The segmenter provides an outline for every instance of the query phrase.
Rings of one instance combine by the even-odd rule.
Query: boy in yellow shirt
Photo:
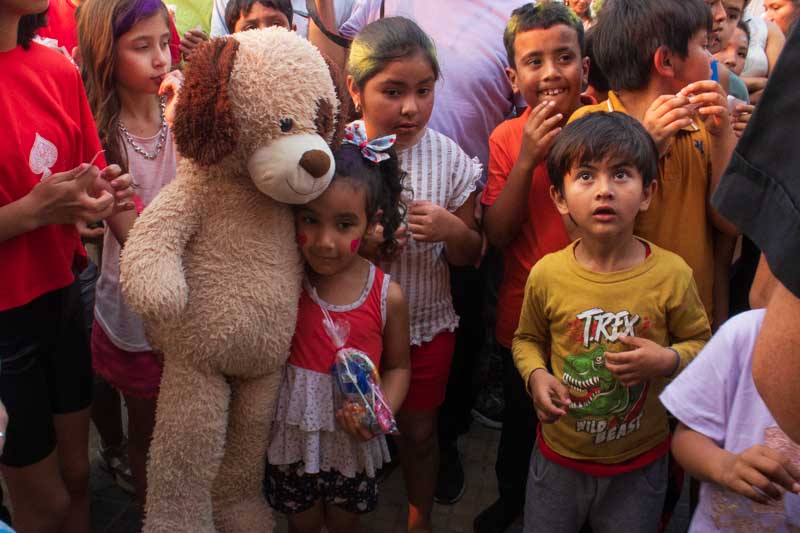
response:
[[[591,114],[568,125],[554,141],[547,162],[552,197],[560,213],[571,218],[583,237],[561,251],[546,256],[533,267],[526,285],[523,306],[512,348],[515,363],[527,386],[542,426],[530,463],[526,494],[525,532],[576,532],[587,520],[595,531],[657,531],[667,484],[667,452],[670,444],[666,412],[657,397],[668,379],[677,374],[701,349],[710,336],[709,323],[689,267],[679,256],[633,235],[637,214],[647,210],[657,187],[658,153],[652,138],[638,121],[621,112]]]
[[[710,321],[717,327],[727,316],[727,272],[730,265],[730,254],[726,257],[723,249],[715,249],[715,234],[736,235],[736,229],[710,206],[710,199],[728,163],[737,140],[731,126],[725,93],[719,83],[711,80],[711,56],[707,51],[708,40],[714,36],[712,14],[704,0],[609,0],[604,4],[593,31],[592,52],[611,89],[605,102],[577,109],[570,121],[594,112],[619,111],[638,119],[652,136],[659,151],[659,186],[653,197],[649,210],[638,218],[635,229],[636,234],[682,257],[691,268]]]

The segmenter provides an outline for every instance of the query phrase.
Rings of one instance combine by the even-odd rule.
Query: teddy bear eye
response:
[[[288,132],[292,129],[293,125],[293,120],[290,118],[282,118],[279,123],[281,131],[285,133]]]

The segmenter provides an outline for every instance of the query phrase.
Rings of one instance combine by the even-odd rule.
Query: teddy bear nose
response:
[[[330,167],[331,163],[329,156],[323,150],[309,150],[304,153],[298,164],[314,178],[319,178],[325,175]]]

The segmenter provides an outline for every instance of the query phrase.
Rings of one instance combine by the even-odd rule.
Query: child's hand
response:
[[[441,242],[445,240],[455,233],[454,225],[462,223],[459,218],[440,205],[425,201],[414,201],[408,205],[408,227],[414,239],[421,242]]]
[[[372,431],[366,428],[361,424],[360,420],[363,413],[363,407],[346,401],[342,408],[337,411],[335,415],[338,423],[345,431],[357,439],[364,441],[370,440],[376,436]]]
[[[190,61],[191,54],[198,45],[210,38],[201,30],[196,28],[186,32],[180,41],[180,51],[185,60]]]
[[[174,70],[166,75],[162,81],[159,88],[158,95],[166,97],[165,120],[171,129],[173,126],[175,115],[175,107],[177,103],[179,94],[184,81],[184,74],[179,70]]]
[[[104,168],[100,173],[99,177],[94,183],[94,187],[95,193],[102,193],[102,191],[107,191],[113,194],[114,204],[112,215],[124,211],[134,209],[132,179],[129,173],[123,173],[120,165],[112,164]]]
[[[92,241],[104,238],[105,228],[104,226],[90,228],[88,223],[82,220],[76,223],[76,225],[80,238],[85,241]]]
[[[755,106],[738,101],[734,106],[732,117],[732,125],[734,133],[737,137],[741,137],[750,119],[755,108]]]
[[[720,484],[732,491],[744,496],[758,503],[767,504],[771,498],[778,501],[782,496],[781,488],[789,492],[800,493],[800,469],[789,462],[785,455],[778,451],[762,445],[756,445],[737,455],[731,454],[725,464],[720,476]]]
[[[662,95],[655,99],[645,113],[642,123],[655,142],[660,156],[665,154],[673,138],[678,131],[692,123],[691,110],[686,107],[689,103],[689,98],[682,95]]]
[[[723,88],[718,82],[711,80],[705,80],[692,83],[683,88],[679,94],[688,98],[690,106],[696,106],[696,113],[703,119],[710,134],[717,137],[722,136],[729,132],[730,127],[730,115],[727,105],[727,96]]]
[[[114,207],[114,196],[104,189],[99,195],[95,195],[94,186],[100,175],[98,167],[83,164],[71,170],[54,174],[42,179],[24,199],[30,205],[36,222],[36,227],[54,224],[75,224],[81,221],[92,223],[104,219],[111,215]]]
[[[392,261],[400,255],[407,244],[408,240],[408,229],[405,224],[401,224],[395,232],[394,237],[396,241],[396,246],[391,256],[381,253],[379,246],[384,242],[384,227],[379,223],[374,225],[372,229],[366,233],[362,239],[358,254],[374,263],[381,261]]]
[[[563,119],[562,114],[558,113],[554,115],[555,109],[555,101],[544,101],[532,109],[524,127],[519,159],[525,159],[532,166],[538,165],[546,156],[555,137],[562,129],[559,125]]]
[[[620,383],[626,386],[633,386],[657,377],[670,376],[676,368],[676,356],[675,352],[645,338],[622,335],[618,339],[625,344],[636,348],[629,351],[615,353],[605,352],[606,367]]]
[[[542,423],[552,423],[558,420],[562,416],[567,415],[567,408],[571,402],[568,390],[563,384],[545,369],[537,369],[529,376],[528,388],[532,396],[535,409],[537,416]]]

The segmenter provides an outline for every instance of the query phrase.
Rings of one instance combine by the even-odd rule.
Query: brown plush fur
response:
[[[352,105],[352,101],[348,91],[345,88],[346,86],[340,73],[340,70],[336,63],[326,55],[322,54],[333,80],[337,98],[339,103],[338,114],[332,109],[330,111],[334,118],[334,135],[330,143],[331,146],[334,151],[338,149],[343,139],[345,126],[349,122],[350,112]],[[323,102],[319,102],[320,107],[326,104]]]
[[[295,324],[302,274],[291,208],[268,197],[247,165],[255,152],[273,149],[275,154],[291,163],[286,175],[294,175],[304,154],[329,157],[324,144],[336,138],[335,128],[324,125],[325,142],[316,135],[321,115],[339,110],[332,80],[319,53],[308,43],[282,29],[249,31],[224,40],[212,40],[194,53],[175,123],[176,142],[185,157],[179,164],[177,176],[146,209],[133,227],[121,257],[121,284],[129,305],[142,315],[151,345],[164,353],[164,370],[158,401],[156,423],[148,464],[148,488],[145,528],[146,533],[271,532],[274,522],[261,491],[267,444],[277,393]],[[311,142],[295,156],[286,152],[292,142]],[[291,117],[294,126],[291,132],[281,132],[280,120]]]
[[[192,61],[187,70],[187,78],[176,107],[176,117],[173,135],[179,152],[203,165],[215,164],[235,147],[237,139],[237,130],[234,117],[229,103],[228,90],[232,70],[239,44],[235,39],[213,40],[209,46],[200,48],[193,54]]]

